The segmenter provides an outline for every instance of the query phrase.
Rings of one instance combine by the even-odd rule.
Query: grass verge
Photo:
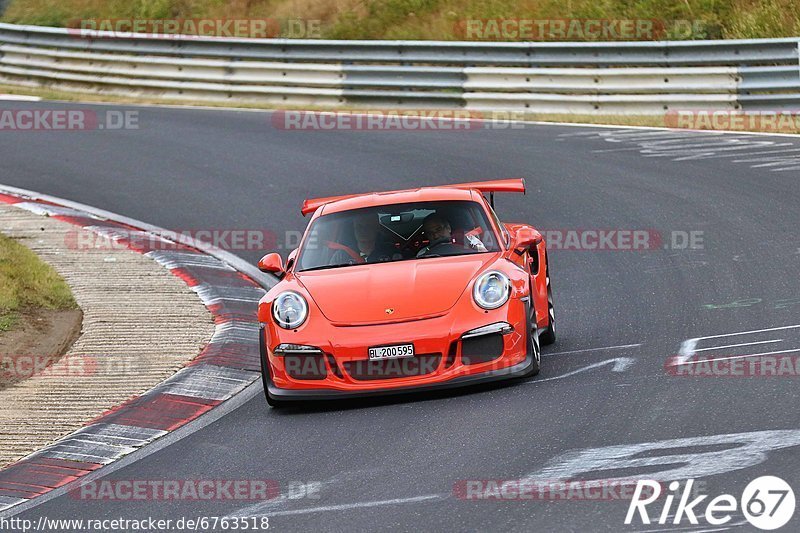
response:
[[[665,29],[655,38],[678,39],[713,39],[791,37],[800,33],[800,0],[610,0],[494,0],[483,2],[471,0],[10,0],[2,20],[12,23],[78,27],[82,21],[116,20],[236,19],[240,20],[269,18],[280,23],[280,32],[275,36],[300,38],[473,40],[463,31],[466,21],[506,20],[562,21],[566,20],[653,21]],[[475,39],[498,40],[594,40],[598,38],[592,31],[564,33],[549,25],[530,38],[524,32],[480,33]],[[301,31],[289,21],[300,21]],[[306,28],[303,21],[315,23]]]
[[[76,308],[77,304],[67,284],[50,266],[45,263],[31,250],[7,236],[0,234],[0,332],[10,330],[17,320],[21,311],[33,309],[63,310]]]

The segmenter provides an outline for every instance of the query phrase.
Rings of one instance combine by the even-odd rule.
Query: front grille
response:
[[[283,357],[285,369],[288,376],[294,379],[303,380],[324,380],[327,376],[327,371],[324,360],[323,354],[319,353],[315,354],[288,354]]]
[[[504,346],[502,334],[496,333],[474,337],[462,340],[462,361],[465,365],[484,363],[496,359],[502,355]]]
[[[332,372],[337,378],[342,379],[343,377],[341,370],[337,364],[335,359],[332,355],[326,354],[328,365]]]
[[[441,363],[442,355],[437,353],[435,354],[422,354],[412,357],[374,361],[352,361],[343,363],[345,371],[353,378],[359,380],[369,380],[390,379],[428,375],[436,371]]]
[[[449,350],[448,355],[445,362],[445,368],[450,368],[455,362],[457,354],[458,348],[458,341],[453,341],[450,346]]]

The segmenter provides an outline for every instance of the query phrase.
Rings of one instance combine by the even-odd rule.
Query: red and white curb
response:
[[[257,304],[264,291],[275,283],[274,279],[261,273],[250,264],[226,252],[181,236],[178,242],[159,236],[167,234],[166,230],[76,203],[6,186],[0,186],[0,202],[65,221],[114,239],[118,243],[149,257],[186,282],[210,311],[216,324],[215,331],[207,346],[181,370],[149,391],[107,412],[77,431],[0,471],[0,511],[23,503],[81,478],[125,456],[196,419],[242,391],[260,377]],[[164,242],[171,242],[170,251],[152,247]]]

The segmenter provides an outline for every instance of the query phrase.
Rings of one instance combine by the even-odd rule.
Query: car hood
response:
[[[465,256],[434,258],[365,265],[357,265],[315,272],[297,273],[296,278],[306,289],[325,317],[336,325],[357,325],[395,322],[444,314],[454,306],[472,279],[498,257],[493,253],[482,253]]]

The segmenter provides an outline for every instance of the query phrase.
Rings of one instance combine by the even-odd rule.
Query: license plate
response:
[[[413,357],[415,353],[413,344],[401,344],[403,345],[398,345],[378,347],[373,347],[368,349],[369,360],[379,360],[400,358],[409,357]]]

